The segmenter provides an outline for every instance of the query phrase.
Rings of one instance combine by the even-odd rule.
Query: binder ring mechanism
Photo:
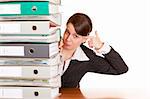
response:
[[[32,54],[34,53],[34,49],[32,48],[30,48],[29,53]]]
[[[36,6],[32,6],[32,11],[35,11],[33,12],[37,11],[37,7]]]

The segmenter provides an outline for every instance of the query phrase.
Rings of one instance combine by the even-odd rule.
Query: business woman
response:
[[[92,30],[92,24],[91,20],[86,14],[80,13],[76,13],[70,17],[66,25],[66,29],[64,33],[62,41],[61,41],[59,46],[61,55],[64,62],[60,67],[62,67],[62,74],[61,79],[62,83],[62,87],[68,87],[66,88],[75,87],[79,87],[79,83],[82,77],[88,72],[92,72],[102,74],[104,74],[119,75],[127,72],[128,71],[128,67],[127,66],[119,54],[110,46],[106,43],[101,41],[99,36],[97,32],[95,32],[95,37],[93,37],[89,36],[89,34]],[[82,44],[86,42],[88,42],[88,47]]]

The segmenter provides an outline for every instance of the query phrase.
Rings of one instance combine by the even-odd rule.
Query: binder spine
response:
[[[36,99],[43,99],[41,98],[47,99],[51,99],[55,98],[58,94],[59,88],[50,88],[46,87],[48,88],[44,87],[15,87],[9,86],[11,87],[0,87],[1,94],[0,92],[0,98],[7,99],[31,99],[29,98]]]
[[[13,36],[17,34],[20,35],[18,34],[23,35],[36,35],[34,36],[38,35],[42,35],[46,34],[45,35],[49,34],[49,26],[50,22],[48,21],[14,21],[16,22],[12,21],[2,21],[4,22],[0,22],[0,35],[7,35],[5,36],[10,35],[11,37],[11,35]]]
[[[22,15],[49,15],[49,2],[45,2],[47,1],[43,2],[21,2],[21,11]]]
[[[48,15],[52,12],[49,11],[49,2],[47,1],[43,1],[39,2],[35,1],[34,2],[30,1],[31,2],[0,2],[0,7],[1,9],[5,9],[5,13],[4,11],[0,11],[0,16],[12,16],[21,15],[19,16],[28,15]]]
[[[51,79],[57,76],[58,76],[58,65],[54,66],[6,66],[4,67],[0,66],[0,78],[4,78],[7,79],[5,78],[9,79],[7,78],[11,79],[13,78],[14,79],[38,79],[42,80]]]
[[[22,58],[50,58],[52,56],[57,54],[58,52],[59,54],[58,43],[57,41],[56,43],[46,44],[0,44],[0,55],[1,59],[3,57],[11,58],[9,57]]]

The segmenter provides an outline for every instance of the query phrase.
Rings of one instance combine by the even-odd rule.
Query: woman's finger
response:
[[[63,39],[61,39],[59,43],[59,48],[63,48],[61,47],[65,44],[63,44]]]
[[[93,39],[95,38],[91,38],[88,40],[88,44],[90,48],[93,48]]]

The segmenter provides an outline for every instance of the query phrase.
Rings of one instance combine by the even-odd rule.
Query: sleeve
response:
[[[105,56],[102,54],[106,54],[110,52],[111,48],[107,42],[105,42],[101,49],[97,50],[96,51],[93,47],[93,51],[97,54],[96,55],[103,57]]]
[[[96,53],[93,53],[93,55],[91,55],[91,59],[90,62],[91,60],[89,67],[90,65],[89,69],[90,67],[90,72],[100,73],[104,74],[108,74],[117,75],[125,73],[128,71],[128,67],[122,58],[119,54],[119,53],[115,51],[112,47],[110,47],[110,51],[109,52],[105,54],[106,53],[102,53],[102,54],[104,57],[97,56]]]

